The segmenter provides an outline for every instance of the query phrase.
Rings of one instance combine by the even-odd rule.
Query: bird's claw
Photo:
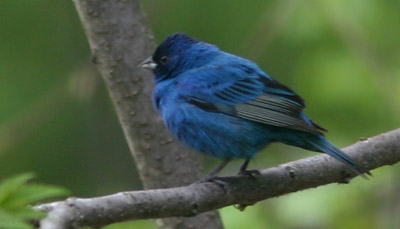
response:
[[[239,175],[241,175],[253,177],[257,176],[261,174],[259,170],[240,170],[238,174]]]
[[[217,176],[208,176],[204,177],[194,183],[195,184],[199,184],[207,182],[214,182],[214,181],[216,177]]]
[[[222,188],[222,189],[226,190],[226,187],[228,183],[221,177],[215,176],[208,176],[206,177],[205,177],[194,183],[192,185],[200,184],[208,182],[211,182],[216,184]]]

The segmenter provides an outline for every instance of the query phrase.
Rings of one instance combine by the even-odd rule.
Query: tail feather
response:
[[[342,151],[334,146],[327,140],[323,137],[321,136],[318,141],[308,141],[312,146],[329,155],[339,161],[345,164],[356,172],[363,177],[363,178],[368,179],[366,175],[364,174],[370,175],[371,177],[371,173],[362,166],[356,162],[346,154]]]

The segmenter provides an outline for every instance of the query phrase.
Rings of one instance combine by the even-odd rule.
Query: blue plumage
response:
[[[219,50],[216,46],[199,41],[178,32],[166,38],[156,50],[153,56],[142,63],[142,67],[153,69],[155,76],[156,86],[154,90],[154,104],[161,115],[166,125],[176,138],[186,145],[195,149],[200,152],[224,159],[224,163],[213,172],[209,178],[216,175],[228,161],[234,158],[242,158],[246,160],[240,172],[245,173],[248,162],[256,153],[266,147],[269,143],[280,142],[310,150],[325,153],[344,163],[360,174],[367,172],[348,156],[328,142],[323,135],[324,129],[315,123],[302,112],[305,107],[304,100],[292,90],[281,84],[261,70],[255,63],[248,60]]]

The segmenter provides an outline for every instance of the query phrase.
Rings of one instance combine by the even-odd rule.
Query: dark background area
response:
[[[330,132],[326,136],[339,147],[352,144],[362,137],[372,136],[400,127],[400,28],[400,1],[384,1],[362,0],[338,1],[297,1],[293,0],[273,1],[162,1],[144,0],[143,5],[158,43],[171,33],[184,32],[199,39],[218,45],[221,49],[254,60],[270,75],[294,89],[307,101],[306,113]],[[109,194],[120,191],[141,189],[139,178],[113,108],[102,81],[91,64],[88,45],[77,15],[71,1],[31,0],[2,0],[0,4],[0,179],[28,171],[36,172],[40,182],[62,186],[71,190],[74,196],[87,197]],[[357,178],[348,185],[334,184],[261,202],[241,213],[231,206],[220,211],[226,228],[333,228],[400,228],[400,198],[399,165],[373,170],[374,177],[369,181]],[[276,144],[260,153],[249,167],[264,168],[315,154],[292,147]],[[156,227],[152,221],[141,221],[129,224],[131,228]],[[216,159],[206,158],[207,172],[220,162]],[[224,174],[235,173],[241,161],[228,166]],[[109,228],[126,228],[127,224],[109,226]]]

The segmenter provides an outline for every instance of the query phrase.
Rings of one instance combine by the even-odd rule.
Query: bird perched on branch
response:
[[[273,142],[279,142],[313,151],[325,153],[342,162],[358,173],[363,174],[368,172],[348,156],[329,142],[323,135],[324,128],[312,121],[303,111],[305,104],[303,99],[288,87],[283,85],[260,69],[254,62],[220,50],[218,47],[195,39],[181,33],[177,33],[169,36],[161,43],[151,57],[142,62],[139,66],[153,70],[156,84],[153,94],[153,101],[165,124],[175,137],[184,144],[198,151],[224,160],[204,181],[214,178],[221,169],[230,161],[235,158],[241,158],[245,160],[238,173],[254,175],[257,171],[247,169],[248,163],[258,152]]]

